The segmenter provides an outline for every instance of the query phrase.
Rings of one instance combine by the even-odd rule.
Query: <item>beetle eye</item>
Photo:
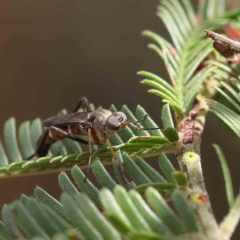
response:
[[[115,114],[118,120],[118,122],[122,123],[123,122],[127,120],[127,119],[126,115],[122,112],[116,112]]]
[[[121,117],[119,117],[118,120],[119,122],[123,122],[124,119]]]
[[[113,114],[109,116],[106,121],[106,126],[111,130],[118,130],[120,127],[119,122],[115,115],[114,116]]]

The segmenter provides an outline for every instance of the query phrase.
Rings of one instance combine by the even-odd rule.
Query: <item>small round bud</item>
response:
[[[183,155],[183,160],[185,163],[186,164],[197,164],[200,160],[200,156],[197,154],[193,152],[185,152]]]

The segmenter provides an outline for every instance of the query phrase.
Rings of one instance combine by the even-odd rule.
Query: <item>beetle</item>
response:
[[[91,110],[89,102],[86,97],[82,97],[73,112],[58,116],[51,117],[43,121],[43,126],[46,128],[40,137],[38,141],[37,148],[34,154],[26,159],[29,160],[36,156],[41,157],[46,156],[48,152],[50,147],[54,142],[67,138],[71,139],[77,142],[89,145],[89,152],[90,154],[85,178],[86,179],[91,167],[92,155],[93,157],[92,144],[101,145],[107,141],[110,150],[116,162],[119,166],[117,157],[114,152],[109,139],[110,139],[117,130],[123,129],[128,125],[138,130],[154,130],[160,128],[140,128],[135,125],[138,121],[134,123],[128,120],[126,115],[122,112],[118,111],[116,112],[112,112],[106,109],[102,108]],[[77,112],[82,104],[86,107],[86,112]],[[77,136],[87,136],[88,140],[81,139]],[[125,180],[126,180],[123,174],[123,169],[121,165],[120,171]],[[143,117],[143,119],[148,116],[147,115]]]

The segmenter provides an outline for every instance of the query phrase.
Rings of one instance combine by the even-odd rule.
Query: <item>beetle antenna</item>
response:
[[[134,124],[139,123],[146,119],[148,116],[148,114],[147,114],[142,117],[137,121],[132,124]]]
[[[88,166],[86,172],[84,180],[85,183],[87,179],[90,172],[91,167]]]
[[[130,122],[127,124],[138,130],[152,130],[163,129],[163,126],[162,128],[158,127],[150,128],[141,128],[135,125],[134,123]]]
[[[154,128],[141,128],[138,130],[154,130],[163,129],[163,127],[158,127]]]

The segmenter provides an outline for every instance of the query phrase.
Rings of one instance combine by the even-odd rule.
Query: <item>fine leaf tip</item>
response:
[[[150,89],[146,92],[154,94],[158,95],[157,94],[159,91],[155,89]],[[163,99],[162,100],[163,102]]]
[[[142,37],[143,36],[147,36],[148,34],[148,30],[145,30],[141,32]]]
[[[148,48],[153,50],[156,49],[156,45],[151,43],[147,45]]]
[[[213,144],[213,146],[215,150],[221,165],[222,170],[225,182],[226,193],[228,201],[230,208],[233,205],[235,200],[234,193],[231,176],[230,171],[228,166],[227,161],[222,150],[217,144]]]
[[[209,30],[205,29],[204,30],[207,36],[213,39],[214,39],[214,38],[216,34],[216,33],[213,32]]]
[[[217,104],[217,102],[211,99],[206,99],[207,104],[208,103],[212,103]]]

